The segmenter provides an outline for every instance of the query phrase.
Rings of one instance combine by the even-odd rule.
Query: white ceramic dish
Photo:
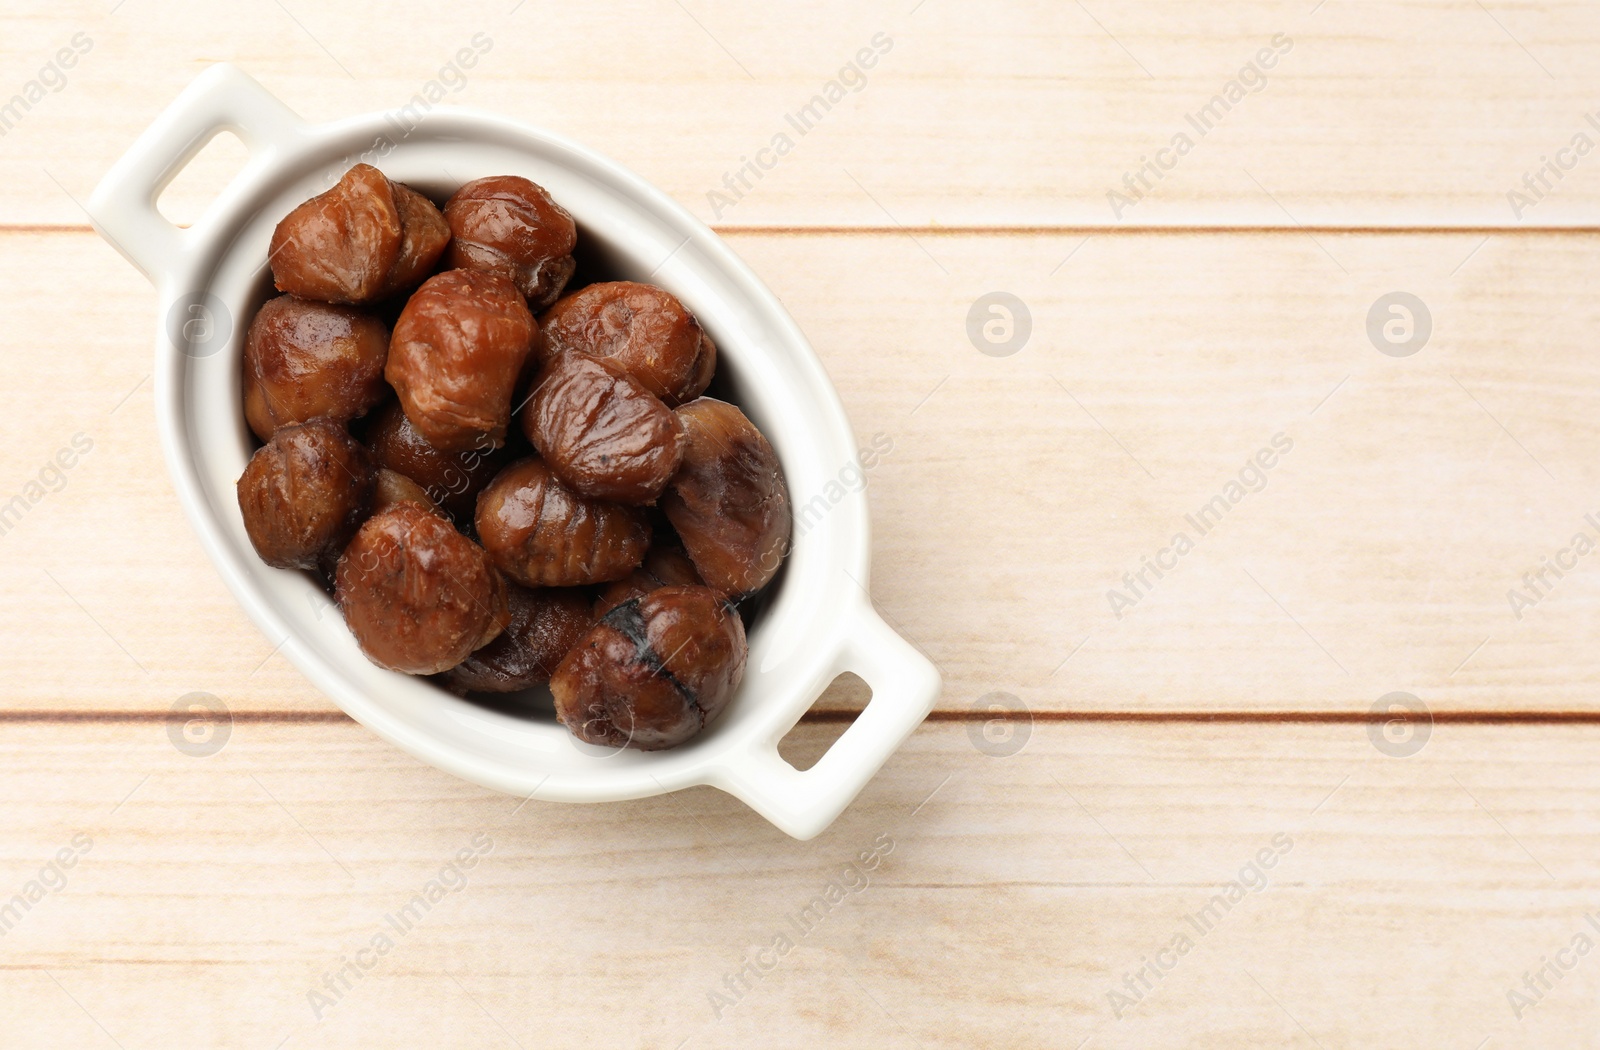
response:
[[[545,801],[620,801],[709,783],[739,797],[789,835],[809,839],[831,823],[930,710],[941,684],[931,663],[883,623],[868,599],[869,533],[865,494],[836,484],[858,453],[844,411],[818,359],[776,298],[712,232],[681,207],[613,162],[561,138],[493,115],[437,109],[407,130],[412,114],[379,113],[321,125],[307,125],[247,75],[219,64],[193,82],[103,178],[88,207],[97,230],[156,284],[160,308],[153,389],[163,449],[181,503],[225,581],[271,643],[355,719],[422,760],[484,786]],[[364,658],[334,607],[306,575],[269,568],[256,557],[244,532],[233,487],[252,450],[239,398],[243,330],[271,288],[264,264],[273,227],[293,206],[324,189],[361,158],[440,199],[464,181],[492,174],[521,174],[547,187],[578,221],[581,241],[613,276],[655,282],[676,293],[703,322],[720,349],[719,380],[772,442],[782,461],[799,519],[790,560],[751,632],[746,679],[721,717],[695,740],[666,752],[611,751],[579,744],[552,719],[517,717],[456,698],[425,681],[379,669]],[[221,129],[236,133],[250,151],[247,165],[192,227],[179,230],[160,215],[154,201],[177,173]],[[832,680],[844,670],[858,673],[874,691],[868,707],[813,767],[801,773],[777,755],[776,744]]]

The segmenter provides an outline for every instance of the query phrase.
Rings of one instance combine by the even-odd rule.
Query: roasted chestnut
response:
[[[447,265],[502,275],[512,281],[537,312],[556,300],[575,270],[573,251],[576,244],[576,226],[570,214],[557,204],[542,187],[518,175],[481,178],[465,184],[448,200],[443,213],[453,237],[447,257]]]
[[[682,585],[705,585],[686,553],[675,541],[663,541],[663,535],[658,531],[641,565],[624,578],[604,586],[594,604],[595,617],[603,615],[624,602],[665,586]]]
[[[432,501],[459,521],[471,520],[478,494],[506,462],[504,453],[493,449],[446,452],[433,447],[411,423],[398,402],[392,402],[374,413],[364,432],[364,439],[377,465],[403,475],[420,485]]]
[[[560,662],[594,622],[590,597],[585,590],[562,588],[527,588],[512,584],[509,593],[510,620],[504,631],[493,642],[469,655],[465,661],[445,673],[443,682],[455,691],[501,693],[518,691],[547,682]]]
[[[604,358],[624,369],[652,393],[672,407],[701,395],[713,377],[717,361],[714,344],[678,299],[663,288],[635,282],[608,282],[590,285],[557,301],[539,320],[543,340],[539,355],[546,362],[567,351]]]
[[[432,277],[413,294],[396,323],[384,374],[396,391],[408,419],[431,445],[444,451],[485,450],[503,445],[511,412],[511,397],[537,331],[534,319],[517,289],[504,277],[470,270],[452,270]]]
[[[383,374],[390,333],[381,321],[356,309],[284,295],[265,302],[254,318],[246,336],[243,371],[245,416],[253,432],[265,442],[280,427],[322,416],[343,424],[366,413],[387,395]]]
[[[246,532],[259,556],[268,564],[280,568],[316,568],[319,556],[340,546],[351,536],[370,506],[374,470],[367,452],[338,423],[321,418],[279,428],[265,445],[254,453],[237,483],[236,490]]]
[[[425,489],[413,479],[389,469],[380,467],[375,473],[372,500],[372,509],[375,513],[403,500],[415,502],[430,510],[439,510],[438,506]]]
[[[343,552],[335,574],[335,597],[362,651],[377,665],[410,674],[432,674],[450,669],[499,635],[510,619],[506,581],[494,567],[483,549],[457,531],[449,521],[416,502],[400,501],[369,517]]]
[[[721,596],[705,587],[677,586],[658,589],[609,610],[563,659],[550,682],[557,717],[577,738],[592,744],[655,751],[681,744],[717,717],[741,681],[747,656],[747,645],[741,617]]]
[[[786,552],[792,529],[790,499],[784,476],[773,447],[736,406],[703,396],[677,410],[687,438],[682,464],[661,500],[661,506],[707,585],[731,596],[748,594],[764,586],[776,573]]]
[[[567,352],[545,367],[520,417],[522,428],[536,449],[561,479],[582,495],[632,504],[653,502],[677,470],[684,451],[683,427],[673,411],[629,374],[607,360]]]
[[[335,303],[367,304],[413,287],[433,269],[450,239],[450,228],[431,201],[407,187],[393,182],[369,164],[356,164],[331,189],[299,205],[276,226],[268,254],[277,289],[302,297]]]
[[[532,456],[507,466],[478,497],[475,525],[482,543],[501,571],[526,586],[578,586],[621,579],[639,565],[649,545],[650,531],[645,514],[636,508],[585,498],[562,483],[542,460]]]

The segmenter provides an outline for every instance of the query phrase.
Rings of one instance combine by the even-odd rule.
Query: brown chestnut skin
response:
[[[510,620],[507,585],[482,548],[457,531],[448,520],[413,501],[400,501],[369,517],[340,557],[335,576],[335,597],[362,651],[378,666],[410,674],[424,675],[447,671],[496,638]]]
[[[333,303],[360,304],[373,302],[413,287],[431,271],[449,243],[449,226],[431,201],[407,187],[393,182],[371,165],[356,164],[332,188],[298,206],[276,226],[268,254],[277,289],[302,297]]]
[[[453,238],[446,256],[446,265],[497,274],[512,281],[535,311],[542,310],[557,299],[575,270],[576,226],[570,214],[555,202],[541,186],[519,176],[499,176],[477,179],[462,186],[446,204],[443,214]]]
[[[443,683],[455,692],[502,693],[520,691],[549,681],[559,663],[594,623],[591,600],[587,590],[563,588],[526,588],[512,584],[509,595],[510,620],[505,630],[491,643],[469,655],[465,661],[445,673]]]
[[[506,456],[497,450],[442,451],[432,446],[409,421],[398,402],[391,402],[373,414],[365,430],[365,441],[377,465],[404,476],[422,487],[428,499],[458,521],[471,521],[478,495],[505,464]]]
[[[280,427],[322,416],[343,424],[366,413],[388,394],[383,375],[390,335],[383,322],[354,308],[283,295],[267,301],[256,314],[247,333],[243,365],[245,416],[252,431],[265,442]]]
[[[636,508],[585,498],[561,482],[541,459],[529,456],[506,467],[478,497],[475,525],[481,541],[498,567],[512,579],[526,586],[570,587],[613,581],[625,577],[640,564],[649,546],[651,531],[645,514]]]
[[[776,573],[787,550],[792,528],[790,497],[780,463],[772,446],[736,406],[715,399],[702,397],[676,410],[684,425],[687,441],[681,466],[659,503],[707,585],[729,596],[747,595],[763,587]]]
[[[280,428],[266,444],[254,453],[235,487],[246,531],[255,550],[265,563],[280,568],[315,568],[321,556],[340,547],[353,534],[370,507],[373,485],[373,467],[366,450],[350,437],[341,424],[321,418]]]
[[[511,413],[511,397],[537,331],[536,322],[518,290],[504,277],[470,270],[451,270],[428,279],[411,297],[395,325],[384,375],[397,392],[407,418],[431,445],[446,452],[496,448],[504,444]]]
[[[519,420],[531,443],[560,478],[584,496],[630,504],[648,504],[655,500],[679,467],[685,448],[683,426],[673,411],[629,374],[607,360],[567,352],[544,368]]]
[[[608,282],[590,285],[557,301],[539,320],[543,340],[539,353],[545,363],[564,352],[576,352],[606,359],[624,369],[652,393],[673,408],[702,394],[715,374],[716,348],[695,318],[672,293],[653,285],[631,282]]]
[[[665,586],[682,585],[704,586],[704,582],[683,549],[674,542],[665,542],[658,531],[642,564],[625,578],[604,586],[594,604],[594,613],[598,618],[624,602]]]
[[[380,293],[385,298],[407,292],[421,284],[433,271],[446,250],[451,236],[449,227],[437,206],[425,196],[400,183],[390,182],[394,190],[396,207],[400,217],[402,236],[399,254]]]
[[[747,657],[747,643],[741,618],[722,596],[702,586],[664,587],[610,609],[564,658],[550,681],[557,718],[580,740],[597,745],[652,750],[674,747],[693,737],[718,716],[742,679]]]
[[[380,468],[375,471],[371,510],[375,513],[402,501],[415,502],[430,510],[439,511],[438,506],[423,487],[411,478],[386,468]]]

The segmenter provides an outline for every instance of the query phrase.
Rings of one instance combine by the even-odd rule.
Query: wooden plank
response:
[[[0,1020],[16,1045],[115,1041],[129,1050],[185,1042],[210,1046],[750,1046],[1097,1047],[1318,1045],[1328,1048],[1560,1044],[1595,1022],[1596,962],[1585,957],[1517,1018],[1506,994],[1590,927],[1600,818],[1595,729],[1438,727],[1420,752],[1402,760],[1377,752],[1361,726],[1035,726],[1024,750],[1001,760],[976,751],[962,726],[924,727],[832,829],[810,844],[789,841],[735,801],[709,789],[629,803],[572,808],[493,795],[411,761],[355,726],[238,725],[220,753],[197,759],[176,752],[155,722],[136,725],[8,725],[0,730],[0,786],[9,830],[0,846],[0,892],[7,901],[81,833],[73,868],[5,934]],[[398,929],[387,923],[464,848],[475,853],[459,887]],[[1123,980],[1183,933],[1194,945],[1132,1002]],[[349,958],[362,975],[317,1017],[308,996]],[[1239,879],[1257,886],[1228,908],[1210,902]],[[723,980],[750,960],[749,987],[735,999]],[[823,910],[810,902],[837,879],[842,900]],[[386,956],[362,952],[380,932],[394,944]],[[793,945],[779,956],[756,957],[783,933]]]
[[[738,242],[759,270],[770,275],[822,350],[862,433],[892,433],[898,450],[872,478],[880,602],[945,669],[952,706],[1000,689],[1042,708],[1364,709],[1390,690],[1406,689],[1448,708],[1592,707],[1595,578],[1584,569],[1528,587],[1521,577],[1557,555],[1587,523],[1597,389],[1586,343],[1592,308],[1556,271],[1592,272],[1584,238],[1282,237],[941,238],[923,243],[952,270],[946,278],[906,240],[852,244],[848,266],[831,267],[815,293],[799,296],[780,274],[790,244]],[[978,295],[999,288],[1031,304],[1035,341],[1011,358],[974,353],[963,324]],[[1366,332],[1369,308],[1392,291],[1409,290],[1430,304],[1433,336],[1424,351],[1405,359],[1380,354]],[[1294,442],[1257,495],[1227,488],[1279,433]],[[1223,522],[1187,520],[1220,494],[1242,496]],[[1167,552],[1181,532],[1197,546],[1183,558]],[[1159,557],[1178,566],[1161,579],[1143,567]],[[865,271],[877,280],[854,294],[845,289]],[[1512,588],[1540,602],[1512,608]]]
[[[1250,1],[1059,4],[1033,0],[986,5],[982,17],[944,0],[884,8],[837,2],[778,12],[718,0],[516,9],[506,0],[389,7],[380,19],[361,6],[249,5],[222,14],[203,2],[106,4],[75,0],[11,16],[0,49],[0,99],[20,91],[80,32],[90,47],[64,79],[48,72],[40,100],[5,134],[0,171],[8,188],[0,223],[82,223],[77,205],[118,155],[201,69],[218,59],[237,62],[308,118],[322,120],[402,106],[481,33],[490,47],[440,103],[472,105],[550,128],[619,158],[706,219],[744,225],[855,224],[885,225],[1231,223],[1396,225],[1594,223],[1600,201],[1600,162],[1577,157],[1533,206],[1513,209],[1507,195],[1581,133],[1600,143],[1592,62],[1600,20],[1587,0],[1539,3],[1309,4],[1293,9]],[[881,33],[891,48],[804,133],[787,121]],[[1152,189],[1133,206],[1113,206],[1110,194],[1141,172]],[[760,162],[728,205],[708,197],[748,163]],[[1244,76],[1247,86],[1227,108],[1204,109]],[[1273,67],[1242,73],[1279,39]],[[791,137],[788,153],[761,154],[780,133]],[[1194,144],[1186,154],[1162,154],[1181,133]]]
[[[1600,507],[1585,498],[1600,485],[1600,383],[1590,337],[1597,324],[1593,236],[1317,236],[920,237],[740,235],[731,241],[782,297],[825,359],[863,443],[881,433],[894,448],[869,475],[878,604],[946,673],[945,708],[962,710],[998,690],[1039,711],[1365,711],[1381,696],[1404,689],[1438,710],[1596,710],[1600,592],[1589,560],[1562,553]],[[12,303],[0,389],[2,503],[20,493],[78,433],[95,445],[0,543],[0,649],[12,673],[2,703],[9,710],[160,710],[197,688],[222,696],[238,710],[328,710],[234,606],[181,518],[156,447],[148,375],[153,294],[111,250],[89,235],[13,234],[0,237],[0,280]],[[977,351],[965,328],[972,302],[999,287],[1030,305],[1033,335],[1020,353],[999,359]],[[1380,354],[1366,334],[1369,307],[1395,289],[1419,294],[1432,312],[1432,339],[1411,358]],[[1207,533],[1188,523],[1280,435],[1295,444]],[[1527,585],[1522,578],[1560,556],[1578,567]],[[62,288],[93,289],[93,307],[62,308]],[[1190,554],[1162,554],[1179,531],[1196,543]],[[1159,556],[1177,566],[1158,580],[1144,565]]]

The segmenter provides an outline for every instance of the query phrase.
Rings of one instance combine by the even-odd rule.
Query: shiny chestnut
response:
[[[696,319],[672,293],[655,286],[633,282],[595,283],[557,301],[539,320],[542,336],[541,359],[546,362],[567,351],[603,358],[627,371],[646,389],[673,407],[701,395],[714,375],[717,360],[715,347]]]
[[[557,299],[575,270],[576,226],[570,214],[553,200],[544,188],[520,176],[498,176],[474,180],[462,186],[447,202],[443,214],[453,236],[447,256],[447,265],[498,274],[512,281],[535,310],[541,310]]]
[[[422,487],[429,499],[459,521],[469,521],[474,511],[477,496],[506,462],[504,451],[490,449],[447,452],[433,447],[411,423],[398,402],[391,402],[373,414],[364,431],[364,439],[377,465],[409,478]]]
[[[519,691],[547,682],[563,658],[594,623],[590,596],[586,590],[565,588],[527,588],[512,584],[509,593],[510,621],[499,637],[444,674],[444,684],[458,692],[505,693]]]
[[[417,503],[429,510],[438,511],[438,505],[420,484],[408,477],[389,469],[380,467],[375,473],[372,500],[372,509],[374,513],[400,502],[409,501]]]
[[[388,394],[383,375],[390,335],[382,321],[354,308],[283,295],[267,301],[256,314],[246,335],[243,370],[245,416],[253,432],[265,442],[280,427],[322,416],[343,424],[366,413]]]
[[[578,586],[622,579],[641,563],[652,535],[645,514],[637,508],[586,498],[564,484],[542,460],[532,456],[509,465],[479,494],[475,522],[479,537],[498,567],[514,580],[528,586]]]
[[[431,271],[449,243],[450,228],[432,202],[408,187],[393,182],[369,164],[355,164],[334,187],[294,208],[276,227],[269,248],[269,260],[277,289],[305,298],[335,303],[361,304],[373,302],[412,288]]]
[[[683,549],[675,540],[666,538],[658,531],[641,565],[627,576],[602,588],[594,604],[595,616],[601,616],[628,600],[639,597],[664,586],[693,585],[703,586],[704,582]]]
[[[629,374],[607,360],[567,352],[545,366],[519,420],[526,436],[560,478],[582,495],[632,504],[653,502],[677,470],[684,451],[684,427],[672,410]]]
[[[775,575],[787,551],[792,529],[790,497],[782,470],[773,447],[736,406],[704,396],[676,410],[687,436],[682,465],[661,500],[662,508],[706,584],[730,596],[748,594],[764,586]]]
[[[507,585],[482,548],[457,531],[449,521],[416,502],[401,500],[370,516],[340,556],[335,575],[335,596],[349,627],[364,653],[379,666],[411,674],[433,674],[457,666],[473,652],[495,639],[510,620]]]
[[[336,550],[351,536],[370,506],[374,470],[367,452],[338,423],[322,418],[279,428],[268,442],[254,453],[235,486],[246,532],[258,555],[269,565],[282,568],[316,568],[321,555]]]
[[[511,397],[537,330],[533,316],[517,289],[504,277],[470,270],[452,270],[428,279],[411,297],[396,323],[384,374],[396,391],[408,419],[431,445],[445,451],[485,450],[503,445],[511,412]]]

